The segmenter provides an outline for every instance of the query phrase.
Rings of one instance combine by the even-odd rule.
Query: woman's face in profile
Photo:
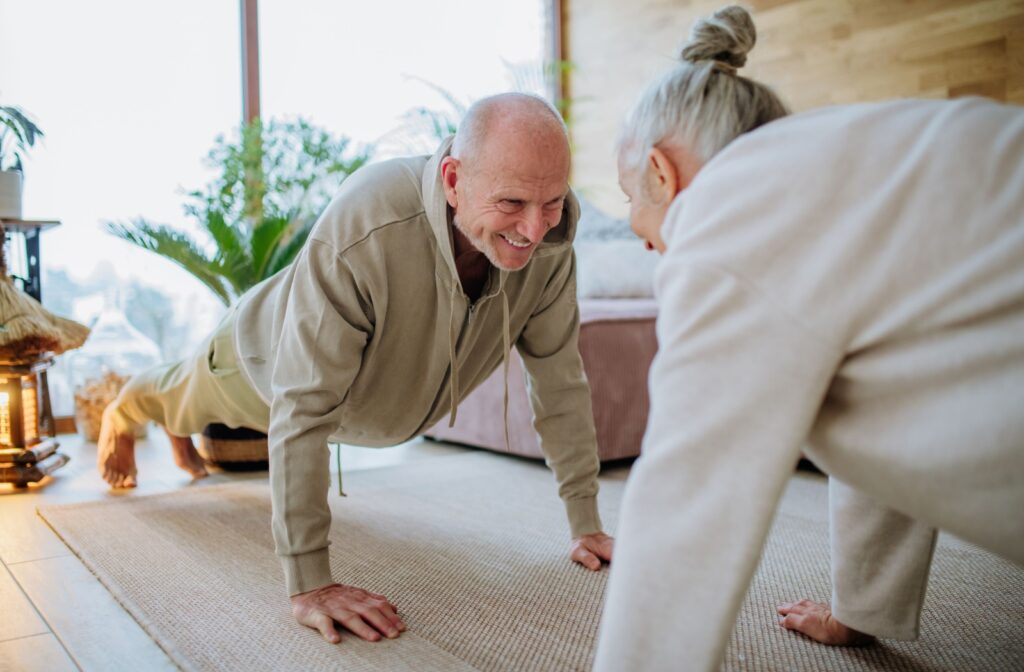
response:
[[[629,220],[631,230],[644,241],[647,249],[664,253],[666,248],[660,234],[667,210],[667,205],[664,206],[650,199],[643,186],[642,177],[636,174],[641,171],[632,171],[627,168],[620,157],[618,169],[620,187],[626,196],[630,205]]]

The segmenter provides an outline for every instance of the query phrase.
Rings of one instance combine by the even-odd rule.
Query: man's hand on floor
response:
[[[342,638],[335,626],[336,622],[365,640],[376,642],[383,636],[390,638],[398,637],[407,628],[397,613],[397,608],[382,595],[351,586],[340,584],[333,584],[291,597],[293,615],[303,625],[319,631],[329,643],[338,643]]]
[[[570,559],[593,571],[601,570],[602,560],[611,563],[614,545],[614,538],[600,531],[600,533],[585,535],[573,540],[571,548]]]

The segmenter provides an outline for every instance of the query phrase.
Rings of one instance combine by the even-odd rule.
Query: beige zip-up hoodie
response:
[[[236,325],[236,346],[242,371],[270,409],[269,438],[274,537],[291,596],[332,583],[327,548],[331,515],[326,501],[330,482],[328,441],[375,447],[395,445],[418,435],[449,413],[454,417],[456,404],[504,362],[513,343],[524,360],[535,418],[547,464],[553,469],[574,537],[602,530],[596,506],[598,461],[590,395],[577,346],[579,323],[572,242],[579,213],[578,201],[569,194],[560,224],[549,232],[525,268],[511,273],[492,268],[481,297],[473,304],[463,291],[454,266],[449,209],[440,180],[440,162],[450,151],[451,138],[431,157],[396,159],[364,167],[345,182],[316,225],[306,246],[291,266],[251,290],[240,300]]]

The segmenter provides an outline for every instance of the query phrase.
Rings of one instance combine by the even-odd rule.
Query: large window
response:
[[[62,226],[42,234],[43,298],[47,307],[90,325],[105,306],[124,311],[135,326],[158,345],[164,358],[177,357],[211,329],[223,309],[203,286],[172,263],[121,242],[105,232],[103,222],[141,217],[188,228],[182,209],[182,189],[197,189],[208,177],[201,160],[215,138],[238,123],[241,103],[238,3],[183,0],[172,2],[138,2],[134,0],[0,0],[0,104],[20,106],[30,113],[46,135],[25,164],[24,217],[60,219]],[[72,398],[64,360],[51,377],[56,413],[70,415]]]
[[[240,22],[238,0],[154,2],[131,0],[0,0],[0,104],[22,106],[46,133],[25,164],[24,217],[60,219],[62,226],[42,234],[43,303],[56,312],[91,325],[105,308],[118,311],[169,360],[187,354],[215,324],[225,310],[206,287],[171,262],[121,242],[105,231],[104,223],[140,218],[195,231],[182,209],[185,190],[200,189],[213,175],[202,161],[217,136],[236,129],[242,117]],[[389,0],[373,3],[320,0],[261,0],[259,4],[262,113],[264,119],[301,117],[365,146],[375,146],[375,158],[430,150],[437,140],[422,135],[409,111],[423,107],[454,113],[445,93],[465,104],[490,93],[515,88],[543,93],[546,0]],[[53,401],[58,415],[71,414],[74,357],[65,357],[52,375]]]
[[[547,0],[387,0],[379,2],[328,2],[313,0],[260,0],[260,31],[262,111],[264,117],[303,115],[335,132],[365,143],[375,143],[378,157],[431,150],[429,140],[418,136],[408,112],[421,106],[446,112],[452,108],[441,92],[451,95],[464,104],[486,95],[516,88],[543,94],[542,65],[545,58]]]

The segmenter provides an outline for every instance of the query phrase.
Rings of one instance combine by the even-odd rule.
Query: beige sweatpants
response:
[[[209,423],[220,423],[233,427],[245,427],[266,432],[269,421],[269,409],[252,388],[239,370],[233,339],[235,310],[231,309],[213,333],[202,342],[193,355],[177,362],[152,368],[132,377],[122,390],[108,413],[118,433],[130,433],[150,419],[177,436],[188,436],[200,432]]]
[[[913,640],[918,637],[919,623],[933,554],[937,538],[936,529],[891,509],[834,478],[829,478],[833,596],[832,611],[837,620],[857,630],[883,638]]]

